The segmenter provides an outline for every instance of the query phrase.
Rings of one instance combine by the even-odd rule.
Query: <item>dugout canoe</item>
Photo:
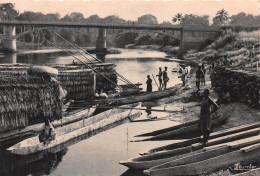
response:
[[[62,146],[63,148],[71,141],[76,138],[84,138],[83,135],[90,133],[95,134],[103,130],[103,128],[107,128],[107,126],[117,124],[126,119],[136,118],[142,114],[139,110],[134,109],[132,110],[127,110],[121,113],[110,116],[110,113],[104,112],[95,116],[90,117],[74,123],[64,126],[55,129],[56,135],[56,139],[47,144],[42,144],[44,143],[39,142],[38,136],[32,137],[28,139],[22,141],[8,148],[7,151],[13,154],[24,155],[45,151],[50,152],[56,151],[56,147]],[[140,106],[140,103],[132,105],[133,107]]]
[[[149,132],[134,136],[135,137],[141,137],[150,136],[154,136],[165,133],[175,130],[177,130],[184,127],[190,126],[196,124],[200,123],[199,122],[199,120],[196,120],[192,121],[184,123],[170,127],[157,130]]]
[[[118,106],[140,102],[150,101],[159,99],[170,96],[175,95],[177,91],[180,87],[180,85],[179,85],[172,87],[165,90],[156,91],[148,93],[147,92],[143,93],[138,94],[140,95],[136,95],[121,97],[116,98],[98,99],[82,101],[75,102],[81,105],[93,105],[97,104],[102,105],[107,105],[114,106],[112,105]]]
[[[260,127],[260,122],[253,122],[255,123],[244,124],[246,125],[241,125],[223,130],[217,131],[210,134],[209,139],[213,139],[227,135],[228,135],[244,131]],[[201,137],[197,137],[195,138],[194,138],[186,140],[179,142],[166,145],[154,148],[149,150],[145,152],[140,152],[141,155],[148,154],[160,151],[166,150],[170,150],[174,149],[188,146],[202,141],[202,139]]]
[[[145,170],[143,169],[148,169],[157,165],[159,165],[184,156],[185,155],[189,155],[190,151],[191,152],[199,153],[204,147],[216,147],[222,145],[225,143],[241,139],[258,135],[260,131],[260,128],[257,128],[233,134],[232,134],[214,139],[209,140],[206,145],[203,145],[203,143],[198,143],[190,145],[185,147],[177,148],[172,150],[162,151],[142,156],[135,158],[129,159],[126,161],[122,161],[119,163],[130,168],[136,169],[140,169]]]
[[[28,137],[39,133],[44,127],[44,123],[37,123],[39,124],[30,125],[24,128],[20,129],[12,130],[12,131],[0,134],[0,145],[1,147],[6,145],[6,144],[18,139],[23,139],[24,137]],[[64,114],[64,115],[61,120],[56,120],[52,122],[52,123],[54,127],[58,127],[64,125],[78,121],[82,119],[87,118],[93,115],[93,114],[97,107],[93,106],[89,108],[82,109],[68,113]]]
[[[198,123],[192,122],[191,121],[190,125],[186,125],[174,130],[164,133],[156,135],[152,137],[147,138],[140,141],[148,141],[159,140],[174,139],[178,138],[179,139],[183,138],[187,138],[187,134],[189,136],[193,136],[197,134],[197,136],[198,136],[200,132],[200,128],[198,127]],[[219,125],[225,122],[228,118],[227,116],[222,116],[222,117],[214,119],[213,119],[211,123],[212,127],[213,128],[214,128]]]
[[[235,176],[259,176],[260,174],[260,168],[255,168],[257,169],[252,169],[252,170],[241,173],[234,175]]]
[[[239,149],[239,150],[234,151],[221,155],[215,157],[192,163],[189,164],[176,166],[162,169],[154,170],[147,172],[150,176],[166,176],[177,175],[181,176],[181,175],[185,176],[194,175],[199,175],[207,173],[209,173],[225,168],[230,167],[236,163],[240,163],[244,165],[250,164],[255,162],[259,162],[260,158],[259,159],[260,149],[260,144],[258,143],[256,144],[250,145]]]
[[[255,144],[259,144],[260,140],[260,136],[258,135],[252,137],[235,141],[226,143],[219,145],[205,148],[196,153],[192,152],[188,155],[183,155],[183,157],[175,158],[177,159],[174,158],[170,161],[156,166],[144,171],[144,174],[151,175],[163,175],[164,171],[164,170],[168,170],[173,167],[199,162],[222,155],[232,152],[245,147],[251,146]]]

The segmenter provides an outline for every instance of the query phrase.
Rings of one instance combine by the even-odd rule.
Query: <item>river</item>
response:
[[[119,161],[138,156],[138,153],[155,147],[172,143],[173,141],[128,142],[133,140],[135,135],[145,132],[171,126],[177,124],[177,122],[166,120],[159,120],[161,121],[148,122],[126,123],[82,141],[69,147],[65,150],[58,153],[43,157],[37,158],[31,161],[22,162],[18,165],[13,163],[10,158],[0,159],[0,164],[4,163],[0,171],[0,175],[50,175],[57,176],[61,175],[94,176],[131,175],[132,176],[139,175],[135,171],[127,170],[127,168],[119,164]],[[147,75],[157,75],[159,67],[168,67],[168,73],[170,80],[169,87],[181,82],[176,73],[171,70],[178,67],[178,63],[167,59],[165,53],[155,51],[135,50],[129,50],[121,49],[122,54],[106,55],[106,62],[116,64],[116,71],[134,83],[143,83],[142,88],[146,89],[145,81]],[[22,63],[45,64],[71,64],[74,58],[63,53],[53,50],[23,52],[19,54],[5,55],[0,55],[0,63]],[[152,112],[152,115],[160,118],[169,115],[168,113]],[[145,111],[139,119],[146,119],[147,114]],[[153,90],[158,90],[155,83],[153,80]],[[163,109],[163,106],[152,107],[158,109]]]

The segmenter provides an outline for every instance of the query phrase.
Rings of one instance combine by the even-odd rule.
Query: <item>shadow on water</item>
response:
[[[0,175],[5,176],[10,176],[17,175],[21,176],[32,175],[32,176],[37,175],[50,175],[57,167],[62,161],[63,157],[67,153],[68,149],[66,147],[65,149],[56,153],[49,153],[45,152],[37,153],[25,156],[14,155],[10,154],[1,154],[0,165]]]

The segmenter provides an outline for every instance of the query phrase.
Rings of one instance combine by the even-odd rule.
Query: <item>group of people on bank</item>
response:
[[[158,75],[155,76],[158,77],[159,82],[158,89],[160,90],[165,89],[167,88],[167,84],[169,81],[168,73],[167,71],[168,67],[165,67],[164,71],[163,72],[161,67],[159,67],[159,71]],[[151,75],[147,75],[147,82],[146,80],[147,88],[147,92],[152,92],[152,80],[150,76]]]
[[[159,85],[156,83],[158,87],[159,90],[167,89],[167,84],[169,81],[170,80],[168,74],[167,69],[168,71],[168,67],[165,67],[164,71],[163,72],[161,67],[159,67],[159,71],[157,75],[155,76],[158,77]],[[188,70],[184,64],[179,65],[181,66],[179,70],[178,69],[179,76],[180,74],[179,79],[180,77],[183,83],[183,86],[185,86],[187,74],[188,74]],[[146,80],[147,88],[147,92],[152,92],[152,80],[150,75],[147,75],[147,82]],[[154,81],[156,81],[155,78]]]

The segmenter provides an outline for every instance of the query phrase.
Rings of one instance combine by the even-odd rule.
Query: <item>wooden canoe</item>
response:
[[[183,147],[165,151],[158,152],[147,155],[142,156],[135,158],[130,159],[126,161],[122,161],[119,163],[130,168],[139,169],[148,169],[157,165],[165,163],[182,156],[184,154],[190,155],[188,154],[191,152],[200,152],[200,150],[204,147],[215,146],[219,144],[221,144],[232,141],[254,136],[259,134],[260,130],[260,128],[255,128],[257,129],[253,129],[246,131],[229,135],[214,139],[209,140],[206,146],[203,145],[203,143],[197,143],[190,146]]]
[[[84,105],[93,105],[97,104],[102,105],[115,105],[119,106],[122,105],[135,103],[140,102],[150,101],[174,95],[180,87],[179,85],[172,87],[165,90],[151,92],[149,93],[144,93],[137,95],[122,97],[115,98],[101,99],[90,100],[84,101],[80,101],[76,102],[76,103]]]
[[[158,165],[149,169],[144,171],[145,174],[149,175],[153,175],[152,173],[154,172],[159,173],[159,172],[163,173],[166,168],[167,171],[167,169],[178,166],[185,165],[198,162],[212,158],[231,152],[238,150],[238,149],[250,146],[250,148],[255,144],[259,144],[260,140],[260,136],[258,135],[259,136],[255,136],[248,138],[239,140],[232,142],[225,143],[218,146],[207,147],[202,150],[204,151],[197,153],[192,152],[188,155],[184,156],[180,158],[174,159],[172,161]],[[160,175],[162,174],[157,174]]]
[[[255,123],[251,123],[234,127],[219,131],[214,132],[210,134],[209,139],[212,139],[236,133],[248,130],[255,128],[260,127],[260,122],[253,122]],[[176,143],[170,144],[163,146],[154,148],[149,150],[145,152],[140,152],[141,155],[152,153],[165,150],[170,150],[182,147],[185,147],[191,145],[195,143],[201,142],[201,137],[198,137],[194,138],[186,140]]]
[[[133,136],[136,137],[141,137],[150,136],[154,136],[165,133],[175,130],[177,130],[184,127],[190,126],[196,124],[198,124],[199,120],[195,120],[193,121],[192,121],[184,123],[170,127],[161,129],[160,130],[156,130],[151,132],[145,133],[139,135]]]
[[[260,147],[259,144],[253,144],[255,145],[248,146],[244,148],[221,155],[215,157],[192,163],[189,164],[176,166],[163,169],[155,170],[149,172],[147,173],[151,176],[162,176],[181,175],[185,176],[194,175],[198,175],[213,172],[224,168],[229,167],[239,162],[239,163],[244,164],[250,164],[257,161],[259,162]]]
[[[198,123],[193,124],[192,122],[191,125],[187,126],[184,126],[180,128],[164,133],[151,137],[141,140],[142,141],[162,140],[170,139],[174,139],[178,138],[179,139],[183,137],[184,138],[186,138],[187,135],[193,135],[193,136],[197,134],[197,136],[200,135],[200,128],[198,127]],[[215,119],[212,120],[212,129],[220,124],[224,123],[228,118],[227,116],[225,116]]]
[[[0,148],[11,141],[22,139],[25,137],[28,137],[37,134],[43,129],[44,125],[44,123],[41,123],[37,124],[31,125],[21,129],[12,130],[12,131],[0,134]],[[78,121],[82,119],[87,118],[93,115],[93,114],[96,109],[96,107],[94,106],[90,108],[81,109],[74,112],[66,113],[66,115],[60,120],[56,120],[52,122],[52,123],[54,127],[58,127],[64,125]]]
[[[112,125],[121,121],[128,118],[139,116],[141,115],[140,111],[134,109],[132,110],[128,110],[118,114],[111,116],[110,117],[109,113],[104,113],[96,115],[68,125],[57,128],[55,132],[56,132],[56,139],[47,144],[40,143],[38,137],[38,136],[33,137],[22,141],[8,148],[7,151],[13,154],[24,155],[26,155],[38,152],[45,151],[54,151],[51,149],[57,146],[61,145],[64,147],[66,142],[68,142],[74,139],[75,138],[80,137],[88,133],[95,133],[104,127],[104,128],[110,125]],[[140,106],[140,104],[137,105]]]

